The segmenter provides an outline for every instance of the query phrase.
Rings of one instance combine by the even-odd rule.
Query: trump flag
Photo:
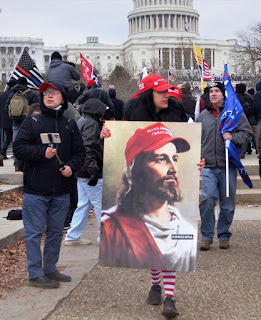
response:
[[[222,113],[220,123],[220,133],[222,134],[225,132],[231,132],[237,127],[243,111],[243,109],[235,92],[229,78],[227,64],[225,64],[224,71],[223,82],[225,86],[225,106]],[[225,140],[225,146],[228,151],[229,160],[235,165],[238,170],[241,177],[244,182],[249,188],[253,187],[252,183],[245,169],[240,160],[240,155],[241,149],[235,146],[232,141]]]

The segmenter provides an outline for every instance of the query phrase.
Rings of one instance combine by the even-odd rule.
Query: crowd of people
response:
[[[10,79],[5,90],[0,96],[0,109],[2,142],[0,156],[0,166],[4,165],[8,147],[13,144],[14,161],[15,171],[23,171],[24,181],[22,213],[25,232],[26,260],[29,277],[29,285],[44,288],[58,288],[61,282],[71,281],[71,277],[58,271],[56,266],[61,248],[63,232],[67,231],[64,242],[65,246],[82,246],[91,244],[91,240],[81,238],[90,212],[93,207],[98,226],[97,243],[100,247],[102,257],[118,263],[122,266],[127,266],[126,261],[133,259],[144,268],[143,259],[155,253],[155,259],[150,266],[151,281],[147,303],[153,305],[161,305],[161,275],[163,280],[164,298],[163,315],[170,318],[179,315],[175,302],[176,267],[186,258],[187,272],[195,262],[195,248],[189,247],[184,258],[178,246],[168,254],[168,260],[164,260],[164,240],[168,241],[173,222],[177,220],[182,224],[182,215],[175,207],[175,202],[180,202],[177,163],[178,154],[190,150],[190,145],[185,139],[169,136],[168,129],[160,122],[180,122],[195,121],[202,124],[201,153],[201,160],[198,166],[202,174],[202,196],[199,208],[201,220],[201,237],[200,250],[209,250],[214,240],[215,226],[215,206],[219,199],[219,212],[217,226],[217,234],[220,249],[229,249],[236,198],[237,170],[231,162],[229,172],[230,177],[229,190],[230,196],[226,197],[226,177],[224,140],[229,140],[242,149],[241,158],[251,153],[253,148],[261,161],[261,81],[256,84],[256,95],[253,88],[247,89],[244,83],[237,84],[235,90],[244,111],[237,126],[233,131],[220,134],[219,127],[220,120],[225,101],[225,88],[222,82],[214,82],[208,87],[197,101],[192,93],[191,85],[187,82],[178,86],[168,84],[160,75],[151,74],[140,81],[138,93],[125,103],[116,97],[116,88],[110,88],[108,92],[98,87],[92,78],[85,84],[79,83],[80,75],[74,64],[64,61],[59,52],[53,52],[47,75],[47,81],[42,83],[38,90],[29,89],[26,78]],[[117,207],[102,213],[103,162],[104,140],[112,136],[106,124],[106,120],[147,121],[154,123],[139,133],[139,136],[133,135],[125,151],[127,176],[123,175],[126,190],[119,195]],[[131,259],[126,250],[128,236],[131,232],[130,223],[138,230],[142,230],[142,237],[148,246],[145,251],[134,241],[131,245],[133,249]],[[148,130],[156,130],[159,126],[164,132],[164,140],[147,135]],[[135,179],[143,171],[148,173],[148,180],[144,180],[140,190]],[[165,158],[154,168],[149,160],[163,154]],[[150,235],[156,234],[164,229],[160,242],[151,242]],[[141,205],[138,209],[129,197],[136,193]],[[170,176],[169,183],[160,185],[158,183],[163,176]],[[42,234],[46,233],[43,253],[40,246]],[[109,241],[117,235],[119,241],[112,246]],[[18,105],[23,102],[23,108],[18,112]],[[188,223],[183,222],[183,227],[190,228]],[[158,186],[157,190],[151,188],[154,184]]]

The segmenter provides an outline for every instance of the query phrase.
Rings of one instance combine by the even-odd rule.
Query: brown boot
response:
[[[0,166],[4,166],[3,161],[4,159],[4,155],[0,154]]]
[[[230,247],[229,240],[220,240],[219,243],[219,248],[222,249],[229,249]]]
[[[209,250],[211,245],[213,242],[212,240],[202,240],[200,247],[200,250]]]

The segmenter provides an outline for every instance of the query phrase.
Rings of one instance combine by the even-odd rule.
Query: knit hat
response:
[[[62,60],[62,57],[60,53],[56,51],[54,52],[53,52],[51,56],[51,60],[56,59]]]
[[[131,162],[136,156],[142,152],[154,151],[162,147],[171,141],[176,147],[178,153],[183,152],[190,150],[190,144],[184,139],[179,137],[175,137],[169,129],[163,124],[158,122],[148,126],[142,129],[137,129],[134,134],[128,141],[125,150],[126,163],[129,166]]]
[[[225,87],[223,83],[219,82],[214,82],[210,84],[210,89],[214,87],[217,87],[222,93],[225,99]]]
[[[11,88],[17,84],[17,80],[15,79],[10,79],[8,83],[6,84],[10,87],[8,88]]]
[[[155,90],[160,92],[165,91],[169,89],[173,89],[175,87],[173,86],[168,84],[160,75],[155,74],[151,74],[142,79],[139,85],[139,92],[132,97],[133,98],[134,98],[147,91],[151,89]]]
[[[28,83],[26,78],[25,77],[21,77],[17,80],[17,84],[19,84],[26,85],[26,87]]]

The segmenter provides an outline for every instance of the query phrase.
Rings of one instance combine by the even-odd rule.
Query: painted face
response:
[[[62,94],[59,90],[52,88],[54,87],[48,86],[43,93],[43,101],[46,107],[50,109],[53,109],[57,107],[63,103],[64,102]]]
[[[148,179],[147,184],[149,191],[153,193],[157,197],[170,201],[180,201],[181,197],[179,186],[178,173],[178,156],[177,152],[176,147],[173,143],[169,143],[164,146],[154,151],[146,153],[145,162],[145,172]]]
[[[158,113],[161,109],[165,109],[168,108],[168,102],[169,98],[168,91],[157,91],[153,90],[153,100],[155,107],[156,112]]]
[[[210,101],[213,105],[218,107],[222,107],[224,103],[224,97],[220,89],[216,87],[212,87],[211,89],[210,87],[209,95]]]

